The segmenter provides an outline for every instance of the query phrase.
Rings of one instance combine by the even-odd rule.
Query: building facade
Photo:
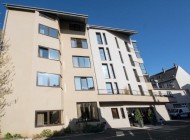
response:
[[[167,104],[167,108],[169,109],[176,108],[188,108],[190,111],[190,75],[181,67],[174,64],[174,67],[171,68],[166,70],[164,68],[162,72],[150,76],[150,79],[154,89],[159,92],[160,95],[171,95],[175,97],[176,98],[176,102]]]
[[[60,130],[69,126],[74,129],[80,128],[82,124],[87,122],[93,124],[95,123],[106,122],[107,126],[113,128],[130,127],[130,119],[128,116],[138,108],[145,114],[149,108],[153,110],[158,121],[161,119],[168,120],[170,119],[164,104],[171,102],[175,102],[175,98],[160,96],[155,96],[151,84],[147,78],[147,74],[144,68],[143,61],[136,46],[136,42],[132,40],[130,36],[137,33],[131,30],[127,30],[91,25],[87,25],[88,16],[84,15],[46,9],[8,4],[4,4],[7,9],[6,13],[4,26],[5,40],[8,40],[9,47],[9,54],[14,65],[14,78],[12,82],[13,88],[13,94],[6,96],[8,103],[5,110],[5,114],[1,122],[1,130],[3,135],[7,132],[23,134],[21,135],[30,136],[40,133],[43,129]]]

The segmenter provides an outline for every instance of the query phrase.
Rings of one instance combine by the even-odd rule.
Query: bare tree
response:
[[[14,69],[13,65],[10,60],[11,60],[8,54],[8,50],[9,46],[4,40],[3,32],[1,30],[0,32],[0,119],[4,114],[5,113],[4,111],[5,107],[7,104],[5,97],[5,95],[11,94],[12,92],[12,87],[11,82],[14,74],[13,73],[13,69]]]

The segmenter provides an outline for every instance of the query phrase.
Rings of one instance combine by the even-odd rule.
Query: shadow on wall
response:
[[[187,93],[190,94],[190,84],[187,84],[183,86],[182,89],[186,90]]]
[[[58,131],[54,131],[52,136],[46,139],[48,140],[52,138],[52,137],[56,137],[63,136],[71,134],[86,133],[93,133],[102,132],[108,128],[110,128],[110,126],[106,120],[102,117],[100,109],[98,107],[98,111],[99,119],[95,121],[81,121],[85,119],[83,118],[75,118],[71,120],[70,121],[67,127],[62,129]]]

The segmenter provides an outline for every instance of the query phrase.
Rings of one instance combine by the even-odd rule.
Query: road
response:
[[[166,123],[166,125],[162,126],[151,127],[147,129],[133,129],[129,128],[123,129],[108,129],[103,133],[93,134],[85,135],[67,136],[63,137],[51,138],[51,140],[190,140],[190,120],[183,120],[185,121],[179,120],[175,120],[177,121],[171,121]]]

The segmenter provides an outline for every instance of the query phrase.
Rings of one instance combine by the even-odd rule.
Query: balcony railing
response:
[[[118,90],[116,89],[110,90],[112,89],[98,89],[98,94],[101,95],[127,95],[142,96],[152,96],[167,97],[174,97],[172,96],[174,95],[165,93],[153,92],[143,91],[143,95],[140,91],[135,90],[119,89]]]

